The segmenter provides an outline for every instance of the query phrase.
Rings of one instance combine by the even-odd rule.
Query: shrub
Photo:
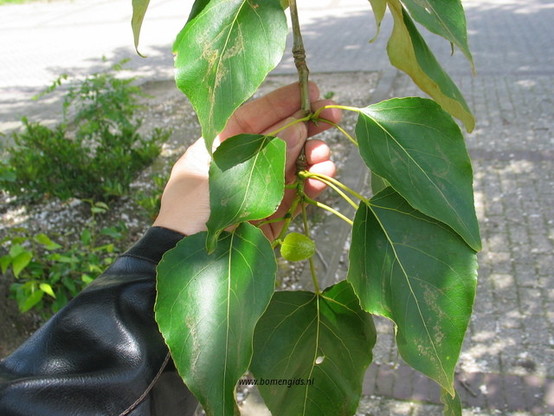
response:
[[[4,253],[0,258],[0,269],[5,276],[10,271],[15,281],[10,286],[11,295],[17,302],[19,310],[23,313],[33,309],[39,312],[45,318],[57,311],[76,295],[108,266],[113,262],[120,252],[115,243],[122,241],[126,237],[127,229],[123,222],[109,227],[99,227],[96,216],[107,211],[108,207],[102,203],[96,203],[91,206],[92,218],[77,238],[65,235],[57,236],[56,241],[44,233],[33,233],[25,228],[11,229],[9,235],[0,241],[0,246]]]
[[[116,77],[116,72],[122,70],[122,62],[105,72],[96,73],[69,88],[63,100],[63,122],[53,129],[23,118],[24,130],[12,135],[15,145],[7,149],[8,159],[0,167],[0,185],[11,194],[24,200],[36,201],[46,196],[54,196],[64,200],[72,197],[102,201],[108,201],[127,192],[132,181],[140,171],[150,164],[160,151],[162,142],[168,139],[170,132],[156,128],[149,137],[143,137],[138,131],[142,123],[136,116],[142,94],[140,88],[133,84],[134,78],[120,79]],[[62,75],[40,96],[50,93],[59,87],[66,76]]]

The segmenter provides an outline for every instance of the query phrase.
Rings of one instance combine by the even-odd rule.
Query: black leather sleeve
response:
[[[198,404],[176,373],[153,315],[153,306],[155,298],[155,269],[163,254],[174,246],[184,236],[173,231],[159,227],[152,227],[138,243],[116,260],[112,266],[52,318],[10,356],[0,362],[0,416],[90,415],[179,416],[192,415]]]

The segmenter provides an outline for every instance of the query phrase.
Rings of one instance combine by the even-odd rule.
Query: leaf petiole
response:
[[[306,122],[312,120],[312,115],[308,115],[299,119],[296,119],[273,131],[265,135],[268,136],[275,136],[284,130],[292,126],[301,122]]]
[[[307,171],[299,172],[299,176],[304,179],[313,179],[318,180],[322,182],[333,189],[355,209],[357,210],[358,206],[344,191],[345,191],[364,202],[368,203],[368,200],[355,191],[343,184],[339,181],[335,179],[328,176]]]
[[[334,108],[343,110],[348,111],[356,112],[358,113],[362,111],[362,109],[356,107],[339,105],[335,104],[331,104],[322,107],[315,111],[312,117],[313,118],[318,119],[320,115],[324,110],[328,109],[332,109]]]
[[[315,293],[319,295],[321,292],[317,278],[314,261],[313,262],[313,257],[309,257],[308,259],[310,270],[311,275]],[[305,202],[304,204],[304,200],[301,205],[302,213],[302,217],[304,229],[304,234],[309,238],[311,238],[309,228]]]
[[[328,211],[340,218],[352,226],[353,225],[353,221],[352,220],[333,208],[325,204],[307,197],[305,196],[304,198],[306,202],[323,209]]]
[[[330,125],[334,127],[338,130],[345,136],[356,146],[358,146],[358,144],[357,140],[353,137],[343,128],[338,124],[323,118],[318,118],[312,121],[317,122],[322,122]]]
[[[286,220],[290,218],[290,215],[287,214],[287,215],[278,218],[268,219],[255,224],[255,226],[259,228],[265,225],[273,223],[281,222]]]

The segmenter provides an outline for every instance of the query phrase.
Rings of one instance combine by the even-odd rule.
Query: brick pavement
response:
[[[484,249],[480,256],[480,276],[475,311],[462,353],[458,377],[466,416],[511,415],[554,415],[554,260],[552,254],[554,235],[554,86],[554,4],[548,0],[467,0],[464,4],[467,11],[470,42],[476,63],[477,77],[472,77],[460,52],[449,58],[450,46],[436,37],[430,42],[439,59],[459,84],[478,120],[476,131],[468,136],[468,146],[474,162],[477,212],[481,223]],[[146,79],[171,77],[170,32],[177,31],[182,18],[172,14],[177,0],[160,0],[152,5],[143,36],[144,52],[152,58],[144,61],[133,54],[128,26],[128,0],[76,0],[72,2],[2,7],[0,11],[0,131],[14,127],[17,119],[29,109],[28,99],[61,72],[85,73],[97,69],[102,54],[112,61],[130,55],[132,69]],[[390,26],[390,18],[385,20],[380,36],[374,45],[367,45],[375,30],[366,1],[344,0],[300,1],[312,72],[380,71],[382,75],[376,96],[421,94],[406,77],[391,70],[383,50]],[[440,414],[435,387],[401,364],[392,343],[392,326],[383,320],[377,320],[380,337],[375,353],[375,362],[367,375],[358,415],[420,415],[431,416]],[[275,73],[290,73],[293,69],[290,58],[286,57]],[[37,111],[37,118],[47,119],[52,113]]]

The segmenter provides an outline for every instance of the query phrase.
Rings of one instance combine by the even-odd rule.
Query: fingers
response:
[[[326,161],[330,159],[331,152],[329,147],[324,141],[318,140],[313,139],[306,142],[305,146],[305,150],[306,160],[309,165],[314,165]]]
[[[222,140],[231,136],[242,133],[248,133],[257,134],[262,132],[279,122],[297,113],[300,108],[300,91],[298,83],[294,83],[276,90],[258,99],[246,103],[236,110],[221,135]],[[310,82],[309,89],[311,101],[316,101],[319,96],[319,90],[316,84]]]
[[[307,179],[304,185],[304,191],[308,197],[313,199],[317,197],[322,191],[326,189],[326,185],[322,182],[318,180],[314,179]],[[309,172],[316,173],[330,177],[334,177],[336,170],[336,166],[332,161],[328,160],[314,165],[309,168]]]
[[[319,140],[311,140],[306,143],[305,149],[306,159],[309,166],[308,171],[314,173],[316,173],[331,177],[334,177],[336,170],[336,166],[330,159],[330,149],[327,144]],[[308,197],[315,198],[327,187],[322,182],[314,179],[308,179],[305,183],[304,190]]]

